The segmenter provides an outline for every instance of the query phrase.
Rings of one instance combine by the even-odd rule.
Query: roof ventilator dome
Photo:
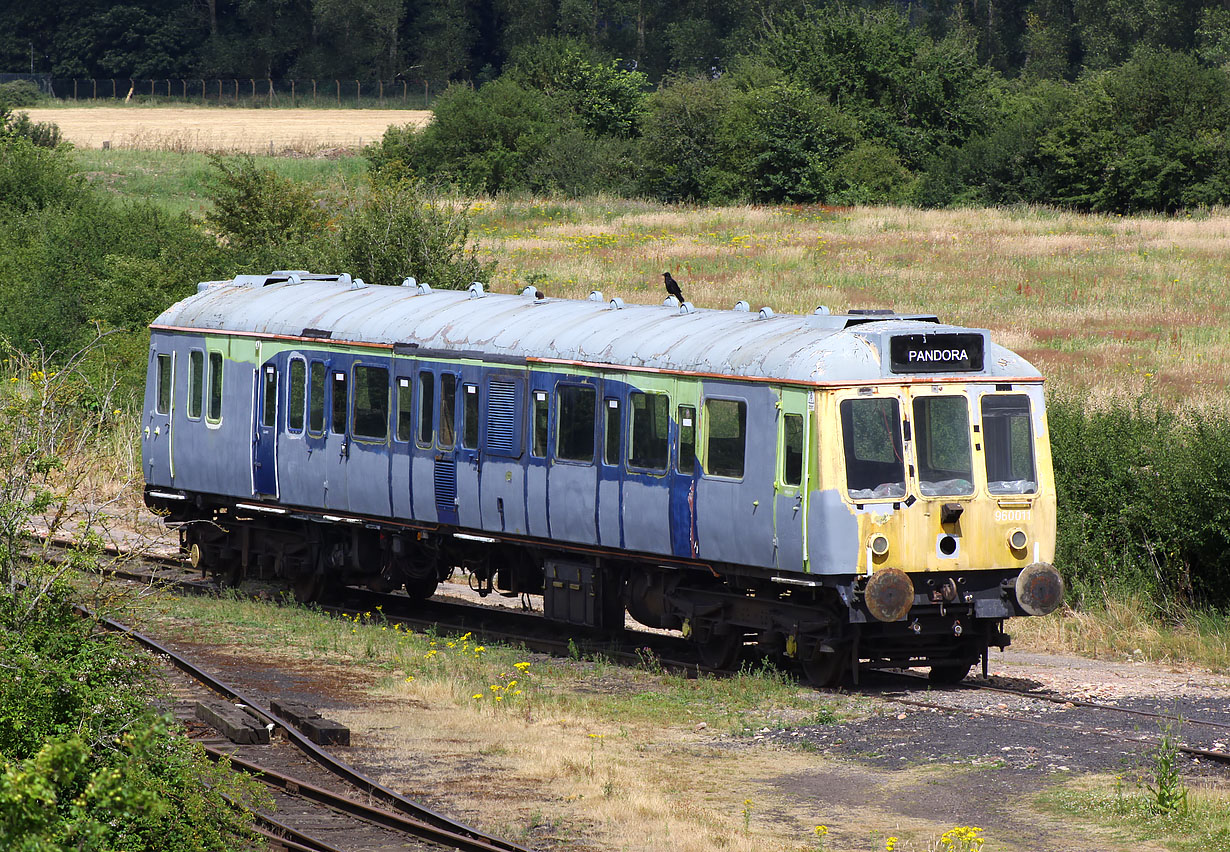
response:
[[[739,300],[734,304],[733,310],[737,312],[750,312],[750,306],[748,302],[744,300]]]
[[[759,314],[759,319],[769,319],[774,318],[775,314],[772,308],[768,306],[765,306],[760,309]]]
[[[416,287],[418,282],[413,276],[408,276],[401,281],[401,286],[406,287]]]
[[[589,301],[596,302],[601,302],[605,301],[602,291],[595,290],[590,292],[589,296],[587,297]]]
[[[684,301],[678,310],[681,315],[696,313],[696,307],[689,301]]]
[[[610,299],[609,306],[611,310],[622,310],[624,307],[624,301],[618,297]]]
[[[827,306],[823,305],[818,305],[815,309],[813,313],[815,315],[831,315],[831,310]]]
[[[338,283],[348,287],[352,286],[352,276],[348,273],[342,273],[337,276]]]
[[[427,283],[423,282],[418,282],[416,286],[416,290],[418,295],[424,295],[428,294],[432,292],[432,288]]]
[[[520,295],[531,299],[537,299],[538,289],[532,285],[527,285],[520,293]]]
[[[467,289],[470,299],[480,298],[485,295],[482,283],[478,282],[472,282]]]
[[[664,307],[665,306],[675,308],[679,307],[680,303],[676,297],[672,296],[667,296],[662,303]]]
[[[354,278],[351,282],[350,289],[353,290],[363,289],[367,287],[367,285],[362,278]]]

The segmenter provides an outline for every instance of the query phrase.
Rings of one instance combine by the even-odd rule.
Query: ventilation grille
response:
[[[437,510],[442,513],[456,510],[457,487],[456,462],[452,459],[436,459],[434,473],[435,499]]]
[[[488,452],[509,456],[514,455],[514,442],[516,430],[516,384],[509,382],[492,380],[489,387],[486,443]]]

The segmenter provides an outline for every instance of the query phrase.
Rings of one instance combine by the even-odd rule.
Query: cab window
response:
[[[964,396],[944,395],[916,398],[913,403],[915,444],[918,464],[918,481],[920,493],[924,496],[965,496],[974,493],[968,404]]]
[[[984,435],[986,472],[989,492],[993,494],[1018,494],[1033,493],[1038,490],[1033,449],[1033,439],[1029,396],[1022,394],[983,395],[981,403],[982,429]]]
[[[905,470],[903,459],[901,418],[898,400],[894,398],[860,398],[843,400],[840,407],[848,491],[849,498],[856,501],[903,498],[906,493]]]

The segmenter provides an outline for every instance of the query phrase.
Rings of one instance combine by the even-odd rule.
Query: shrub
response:
[[[643,192],[665,201],[724,202],[746,195],[746,181],[739,171],[737,136],[739,93],[734,87],[720,80],[694,78],[669,81],[650,98],[648,114],[638,149],[641,166],[641,184]]]
[[[350,211],[343,217],[336,245],[336,265],[371,283],[396,285],[409,275],[438,288],[462,289],[474,281],[487,281],[496,263],[481,261],[476,246],[470,242],[468,208],[442,196],[422,183],[405,180],[375,180],[353,197]]]
[[[0,211],[6,208],[9,214],[60,206],[71,206],[88,193],[85,182],[72,162],[67,151],[36,146],[29,138],[0,132]]]
[[[27,80],[16,80],[5,83],[0,83],[0,108],[6,107],[13,108],[31,107],[36,105],[42,97],[41,91],[35,82]]]

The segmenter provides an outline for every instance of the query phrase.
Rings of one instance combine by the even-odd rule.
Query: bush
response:
[[[42,99],[42,94],[36,83],[28,80],[16,80],[5,83],[0,83],[0,108],[18,108],[35,106]]]
[[[477,247],[470,243],[468,208],[454,203],[421,183],[407,180],[374,180],[352,200],[351,210],[344,216],[336,244],[335,264],[370,283],[392,285],[400,284],[407,275],[438,288],[462,289],[475,281],[487,281],[496,264],[479,259]]]
[[[648,114],[638,149],[641,166],[641,187],[645,193],[665,201],[725,202],[745,197],[747,180],[739,173],[741,155],[738,149],[738,122],[736,115],[741,96],[731,84],[702,78],[671,80],[650,98]]]
[[[1048,407],[1059,506],[1057,562],[1076,589],[1108,587],[1147,592],[1160,604],[1197,604],[1223,608],[1230,606],[1230,415],[1187,411],[1182,417],[1153,403],[1117,404],[1099,410],[1077,396],[1056,396]]]
[[[38,147],[29,139],[0,132],[0,210],[10,214],[61,206],[71,206],[89,193],[85,183],[66,150]]]

